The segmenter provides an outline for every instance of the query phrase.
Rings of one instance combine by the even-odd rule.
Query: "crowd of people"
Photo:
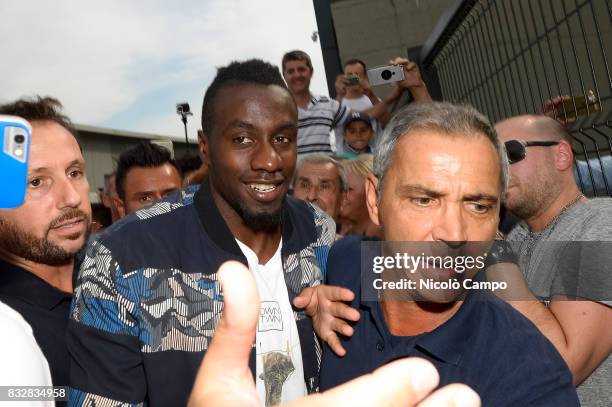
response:
[[[433,101],[415,63],[399,56],[388,61],[403,68],[404,78],[381,100],[369,85],[364,61],[350,59],[336,80],[336,98],[311,94],[312,63],[306,53],[296,50],[284,54],[281,69],[259,59],[235,62],[221,68],[204,94],[198,156],[175,159],[166,148],[144,140],[120,155],[100,194],[108,225],[94,222],[83,153],[59,101],[50,97],[23,99],[0,106],[0,114],[21,116],[32,124],[26,202],[16,209],[0,209],[0,323],[9,330],[0,343],[0,386],[69,385],[69,406],[147,405],[151,406],[318,405],[605,406],[612,405],[612,278],[607,268],[612,256],[605,243],[612,240],[612,198],[587,199],[576,184],[572,140],[566,125],[547,115],[512,116],[494,125],[473,107]],[[502,281],[513,289],[502,293],[461,289],[420,290],[412,300],[367,296],[373,275],[367,271],[373,245],[392,242],[434,242],[446,252],[466,254],[470,242],[488,242],[485,267],[474,279]],[[455,271],[435,269],[419,276],[441,282],[466,279]],[[506,237],[499,232],[502,205],[519,219]],[[394,105],[406,91],[412,102],[399,109]]]

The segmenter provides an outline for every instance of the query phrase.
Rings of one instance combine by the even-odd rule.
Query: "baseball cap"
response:
[[[371,128],[372,126],[371,119],[367,114],[360,112],[352,112],[346,120],[344,124],[344,127],[348,126],[351,122],[360,120],[366,122]]]

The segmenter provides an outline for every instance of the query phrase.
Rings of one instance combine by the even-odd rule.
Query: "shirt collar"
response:
[[[365,302],[361,304],[368,308],[377,329],[385,341],[394,347],[401,346],[405,342],[427,354],[445,363],[458,365],[471,341],[471,337],[475,331],[478,315],[474,308],[476,300],[470,299],[473,295],[469,295],[455,314],[447,321],[432,331],[412,337],[399,337],[391,334],[384,320],[380,303],[370,302]]]
[[[39,277],[32,273],[13,264],[0,260],[0,297],[7,297],[18,298],[30,304],[51,310],[66,300],[70,301],[73,294],[64,292],[54,287]]]
[[[433,331],[420,336],[417,342],[417,346],[423,349],[440,360],[454,365],[458,365],[471,342],[471,338],[477,329],[480,317],[477,309],[478,305],[478,300],[474,299],[475,295],[469,292],[467,297],[454,315],[447,321]]]
[[[289,196],[287,196],[282,208],[281,232],[283,243],[281,252],[284,258],[287,254],[298,252],[316,241],[316,230],[313,211],[308,210],[306,203]],[[209,180],[205,179],[194,196],[194,203],[200,223],[209,238],[222,249],[248,266],[247,260],[222,216],[217,207],[212,196]],[[217,270],[211,270],[212,274]]]
[[[362,154],[364,154],[359,152],[347,143],[345,139],[344,141],[344,145],[345,149],[357,155]],[[368,154],[372,153],[372,151],[370,145],[368,145],[366,149],[365,155],[366,154]]]
[[[318,103],[318,99],[313,95],[311,94],[310,96],[311,98],[309,107],[312,106],[316,105]]]
[[[447,321],[432,331],[411,337],[398,337],[391,334],[386,323],[379,303],[372,301],[361,301],[361,305],[368,310],[377,329],[385,341],[395,347],[403,343],[410,344],[410,338],[414,340],[412,346],[441,361],[453,365],[457,365],[470,344],[472,336],[476,330],[479,321],[478,302],[475,298],[478,294],[469,292],[464,301],[455,314]],[[374,275],[369,272],[370,277],[362,280],[362,284],[372,284],[366,280],[374,279]],[[376,254],[372,251],[368,256]]]

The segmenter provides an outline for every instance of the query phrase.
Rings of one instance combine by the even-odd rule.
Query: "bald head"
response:
[[[577,189],[573,171],[573,154],[571,148],[571,137],[564,127],[555,120],[546,116],[524,115],[509,118],[496,124],[495,128],[501,141],[517,140],[522,142],[545,141],[554,141],[560,143],[550,146],[525,146],[525,159],[510,165],[510,179],[506,197],[506,206],[521,218],[528,220],[536,217],[543,211],[559,199],[563,191]]]
[[[564,140],[571,145],[571,137],[562,124],[550,117],[543,115],[523,115],[511,117],[497,123],[495,127],[503,142],[511,139],[522,140],[522,136],[526,135],[535,137],[534,140],[560,141]],[[516,133],[511,137],[511,132]],[[500,133],[504,134],[503,138]]]

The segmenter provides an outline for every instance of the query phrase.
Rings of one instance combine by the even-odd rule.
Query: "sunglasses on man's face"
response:
[[[557,141],[528,141],[510,140],[505,142],[505,146],[509,162],[511,164],[521,161],[526,158],[526,147],[531,147],[536,146],[545,147],[557,145],[560,143]]]

